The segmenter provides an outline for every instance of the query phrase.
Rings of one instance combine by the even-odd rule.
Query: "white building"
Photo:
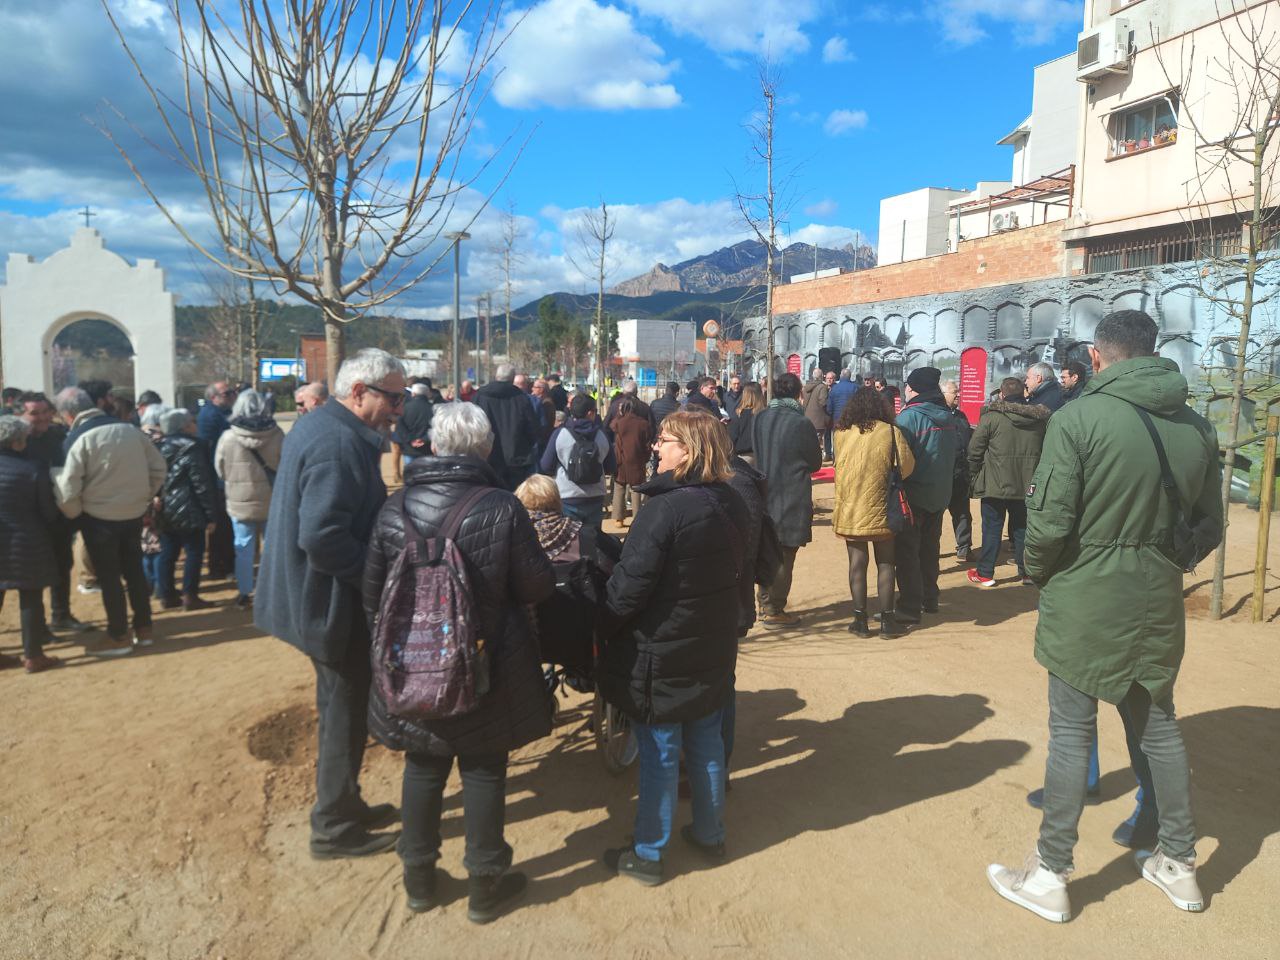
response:
[[[1076,55],[1072,53],[1040,65],[1034,70],[1031,114],[1013,131],[996,143],[1013,147],[1011,186],[1022,186],[1053,172],[1069,168],[1076,160],[1076,150],[1079,134],[1080,99],[1076,78]]]
[[[924,258],[948,252],[948,225],[951,201],[967,197],[971,191],[929,187],[882,199],[880,208],[877,261],[880,266]]]
[[[700,370],[702,362],[696,350],[696,330],[694,324],[688,322],[633,318],[618,321],[618,356],[623,368],[623,377],[637,380],[641,385],[652,386],[673,378],[678,380]]]

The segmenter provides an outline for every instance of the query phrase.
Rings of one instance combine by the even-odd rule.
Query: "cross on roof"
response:
[[[78,211],[78,215],[83,216],[85,220],[85,226],[89,228],[91,218],[99,215],[91,211],[87,203],[82,211]]]

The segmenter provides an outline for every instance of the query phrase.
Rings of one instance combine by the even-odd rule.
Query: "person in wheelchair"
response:
[[[607,580],[621,554],[622,546],[617,538],[565,515],[555,480],[542,475],[533,475],[520,484],[514,493],[531,516],[540,543],[555,571],[556,591],[536,607],[536,615],[542,662],[562,668],[565,685],[580,692],[590,692],[594,687],[594,627]]]

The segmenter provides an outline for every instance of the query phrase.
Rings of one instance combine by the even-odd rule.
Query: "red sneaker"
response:
[[[968,580],[972,583],[981,587],[988,588],[996,586],[996,581],[992,578],[986,577],[978,573],[977,569],[972,569],[968,571]]]

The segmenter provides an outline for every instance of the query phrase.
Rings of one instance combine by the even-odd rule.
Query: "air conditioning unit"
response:
[[[1019,224],[1017,212],[995,213],[992,218],[992,230],[996,233],[1017,229]]]
[[[1134,44],[1134,31],[1128,18],[1116,17],[1109,20],[1096,29],[1079,34],[1077,46],[1077,80],[1083,82],[1094,81],[1115,73],[1127,73]]]
[[[993,232],[1003,232],[1006,228],[1006,215],[1003,213],[996,213],[992,219],[992,226]]]

